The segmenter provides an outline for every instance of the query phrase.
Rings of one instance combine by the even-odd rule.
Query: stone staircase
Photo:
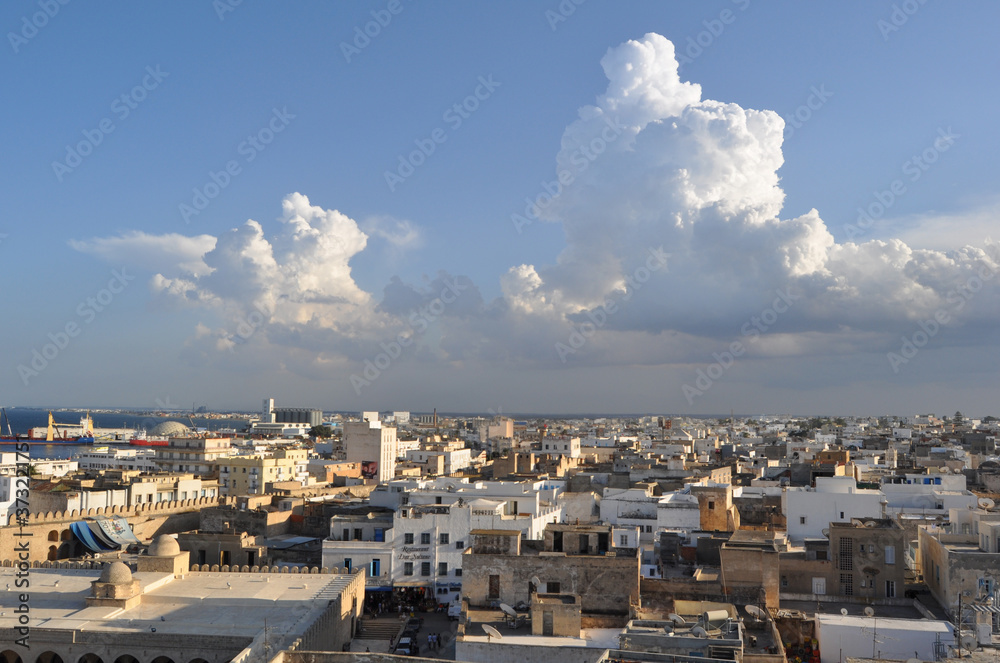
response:
[[[394,640],[401,630],[402,624],[396,616],[379,618],[364,617],[360,620],[357,638],[369,640],[383,640],[390,641]]]

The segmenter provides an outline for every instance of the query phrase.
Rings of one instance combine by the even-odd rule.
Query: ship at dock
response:
[[[37,426],[30,428],[26,434],[14,434],[5,410],[0,408],[0,442],[51,445],[57,444],[74,445],[91,445],[97,442],[108,444],[127,444],[130,438],[134,436],[134,430],[130,428],[95,428],[94,424],[89,412],[80,419],[80,423],[56,423],[51,411],[48,414],[47,426]]]

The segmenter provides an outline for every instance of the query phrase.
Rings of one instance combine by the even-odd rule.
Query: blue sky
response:
[[[157,406],[158,402],[254,408],[261,397],[324,408],[539,412],[655,412],[996,413],[998,291],[992,270],[1000,256],[988,240],[997,208],[995,176],[998,47],[990,30],[1000,11],[993,3],[787,2],[557,3],[244,3],[222,12],[227,2],[61,4],[4,2],[0,16],[7,43],[0,57],[9,95],[4,114],[2,258],[5,351],[0,362],[0,401],[9,404]],[[574,181],[536,218],[524,212],[563,171]],[[659,246],[669,258],[636,285],[653,253]],[[780,291],[788,298],[770,324],[752,322],[772,308]],[[859,226],[858,207],[876,212]],[[400,157],[420,165],[398,171]]]

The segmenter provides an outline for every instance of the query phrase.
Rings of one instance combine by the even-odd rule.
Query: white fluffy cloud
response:
[[[499,277],[502,297],[486,303],[466,278],[443,274],[419,288],[390,277],[381,297],[361,290],[351,277],[350,259],[366,249],[368,235],[349,216],[312,205],[298,192],[285,197],[277,234],[253,220],[216,238],[140,234],[75,243],[76,248],[110,260],[123,250],[143,252],[145,263],[158,266],[152,289],[168,298],[210,308],[223,315],[223,328],[201,328],[190,343],[201,353],[232,350],[236,343],[255,343],[277,355],[286,369],[312,376],[332,369],[355,370],[387,341],[403,336],[416,339],[414,354],[442,364],[476,361],[496,365],[559,366],[567,358],[554,349],[587,323],[595,325],[585,345],[571,355],[575,364],[609,366],[697,364],[734,338],[746,337],[745,327],[782,292],[794,303],[748,353],[759,357],[808,357],[886,351],[914,323],[946,310],[957,328],[995,319],[1000,309],[997,287],[1000,255],[994,244],[947,251],[912,247],[897,239],[837,244],[816,209],[793,219],[780,218],[785,194],[779,185],[784,121],[775,113],[702,98],[700,85],[681,81],[672,43],[657,34],[611,48],[602,60],[608,88],[566,128],[555,161],[555,177],[566,185],[538,214],[565,230],[566,248],[547,265],[516,265]],[[364,221],[363,229],[397,247],[418,246],[420,234],[411,223],[381,216]],[[450,283],[465,283],[462,296],[435,309]],[[961,291],[978,278],[974,306]]]

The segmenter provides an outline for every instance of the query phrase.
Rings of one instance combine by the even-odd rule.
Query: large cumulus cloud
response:
[[[383,293],[364,292],[352,278],[350,260],[367,248],[368,235],[346,214],[313,206],[298,192],[284,198],[277,234],[253,220],[216,238],[159,237],[162,255],[175,257],[173,270],[161,270],[152,280],[153,291],[165,298],[217,311],[224,324],[200,327],[191,339],[201,354],[230,351],[241,342],[258,343],[282,359],[284,367],[310,375],[330,369],[356,370],[389,340],[412,339],[414,360],[551,367],[567,363],[555,348],[583,325],[592,324],[586,345],[573,353],[572,363],[606,366],[694,364],[732,338],[781,292],[795,302],[750,354],[786,357],[885,351],[902,331],[946,308],[955,327],[980,328],[1000,311],[995,274],[1000,256],[993,244],[947,251],[912,248],[899,239],[837,244],[816,209],[795,218],[780,218],[785,195],[780,185],[784,121],[775,113],[702,98],[701,86],[680,80],[673,44],[661,36],[651,33],[608,50],[601,62],[609,86],[566,127],[554,164],[562,191],[538,211],[543,220],[563,227],[567,246],[546,265],[515,265],[498,277],[502,296],[486,302],[468,278],[443,272],[419,287],[387,274]],[[419,230],[407,222],[368,221],[365,226],[399,246],[418,244]],[[106,257],[130,238],[108,238],[78,244],[80,248]],[[956,289],[981,278],[974,305],[957,306]],[[446,303],[439,302],[452,283],[461,283],[460,294]],[[241,338],[248,316],[255,316],[252,337]],[[131,236],[148,251],[158,238]],[[649,262],[656,256],[669,255],[664,263]]]

